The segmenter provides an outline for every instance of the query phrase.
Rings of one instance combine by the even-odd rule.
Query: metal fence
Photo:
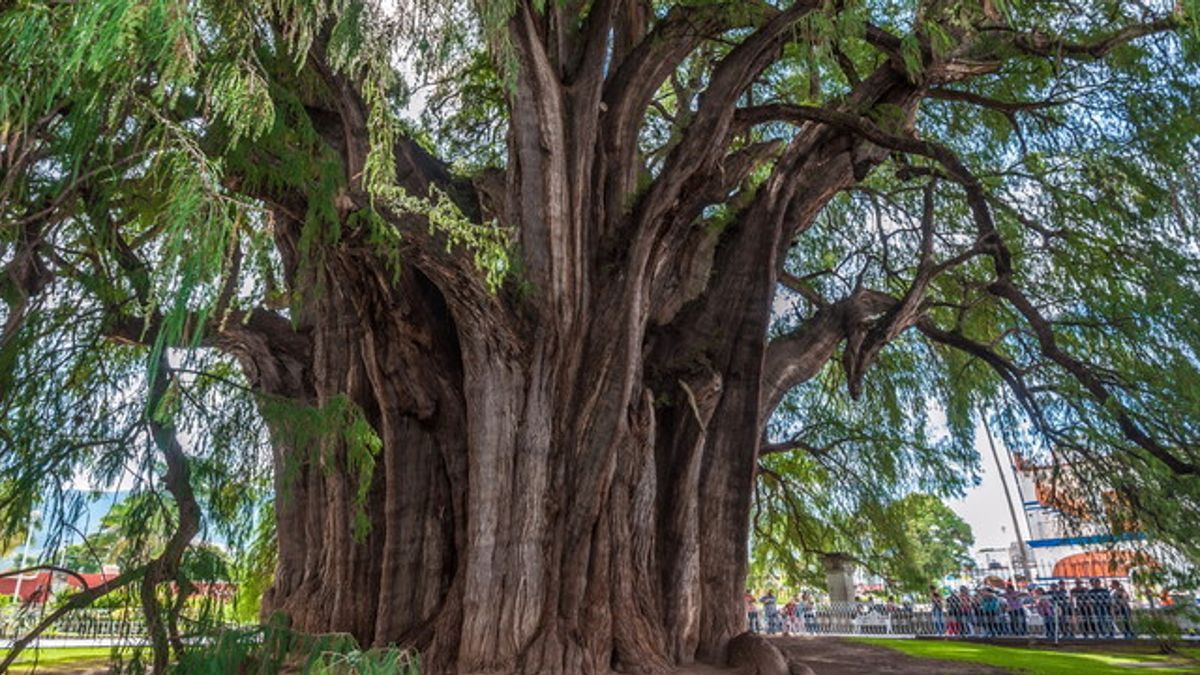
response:
[[[141,637],[145,635],[145,625],[141,619],[116,618],[109,610],[79,609],[68,613],[53,624],[42,636],[49,638],[80,638],[93,639],[102,638],[125,639]],[[14,610],[0,612],[0,640],[9,640],[16,639],[26,634],[36,626],[43,618],[43,613],[36,608],[29,610]]]
[[[749,617],[751,631],[772,634],[809,635],[874,635],[1010,638],[1058,640],[1091,639],[1134,639],[1168,631],[1184,638],[1200,639],[1200,626],[1194,614],[1167,608],[1137,607],[1109,600],[1086,598],[1058,598],[1024,596],[1010,601],[1000,596],[992,600],[971,598],[970,602],[949,604],[944,601],[941,606],[859,602],[823,604],[797,604],[794,612],[781,605],[773,612],[763,607]]]
[[[1182,612],[1177,609],[1140,607],[1101,598],[1044,595],[1039,597],[1023,595],[1009,599],[1002,596],[976,597],[954,603],[944,599],[940,608],[927,604],[861,602],[814,604],[777,605],[774,611],[760,606],[749,618],[751,631],[772,634],[809,635],[875,635],[1016,638],[1032,638],[1052,640],[1092,639],[1130,639],[1169,630],[1185,638],[1200,639],[1200,626],[1196,612]],[[125,640],[145,637],[145,626],[141,618],[115,618],[109,610],[83,609],[68,613],[42,635],[48,638],[112,639]],[[41,611],[0,611],[0,640],[13,640],[29,632],[42,618]]]

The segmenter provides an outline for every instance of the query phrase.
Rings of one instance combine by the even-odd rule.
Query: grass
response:
[[[915,657],[941,660],[967,662],[999,667],[1018,673],[1034,675],[1128,675],[1134,672],[1157,673],[1200,673],[1200,662],[1188,660],[1200,657],[1200,649],[1183,649],[1183,656],[1169,656],[1153,653],[1148,649],[1098,650],[1047,649],[998,646],[974,643],[936,640],[900,640],[860,638],[860,642],[889,648]]]
[[[68,647],[60,648],[26,649],[20,654],[9,672],[15,675],[31,673],[35,663],[39,673],[69,672],[69,670],[77,668],[102,668],[110,662],[112,653],[111,647]],[[0,659],[8,655],[8,650],[0,649]]]

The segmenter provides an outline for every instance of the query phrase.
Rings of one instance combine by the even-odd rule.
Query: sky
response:
[[[962,499],[948,500],[947,504],[972,527],[975,537],[975,549],[984,548],[1007,547],[1016,540],[1005,498],[1001,472],[998,471],[983,431],[981,427],[977,430],[975,446],[981,457],[981,483],[969,490]],[[1012,475],[1009,457],[1000,438],[995,438],[1007,481],[1012,494],[1023,536],[1028,536],[1028,531],[1020,505],[1020,501]]]

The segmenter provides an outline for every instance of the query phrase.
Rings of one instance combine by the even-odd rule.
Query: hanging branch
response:
[[[171,649],[180,657],[184,650],[184,645],[175,625],[174,616],[168,616],[166,626],[159,612],[157,588],[160,583],[176,577],[178,593],[184,593],[189,584],[180,576],[180,562],[191,540],[199,532],[200,510],[190,483],[188,461],[176,434],[174,425],[167,419],[166,402],[173,376],[166,350],[162,350],[152,367],[150,391],[147,400],[146,420],[156,447],[162,455],[167,467],[163,480],[167,490],[175,500],[178,510],[178,523],[163,552],[147,566],[141,582],[141,595],[146,624],[153,650],[153,672],[164,673],[169,665]],[[181,606],[175,605],[171,615],[179,610]]]

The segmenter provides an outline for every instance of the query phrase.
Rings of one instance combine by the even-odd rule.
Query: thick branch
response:
[[[794,331],[771,342],[768,346],[765,358],[762,401],[759,420],[766,421],[789,389],[812,378],[832,358],[837,346],[855,327],[898,304],[897,298],[875,291],[863,290],[818,311],[816,315]]]
[[[615,63],[613,73],[604,87],[603,104],[605,108],[603,142],[608,164],[606,193],[609,198],[607,217],[612,220],[618,219],[624,206],[621,201],[632,192],[640,170],[637,160],[637,134],[653,95],[682,62],[707,38],[759,14],[747,11],[744,3],[714,3],[695,7],[675,6],[630,50],[625,58]],[[778,11],[764,3],[760,7],[761,15],[770,16]],[[637,25],[630,25],[628,30],[637,31]]]
[[[1043,354],[1062,367],[1084,386],[1099,404],[1108,405],[1113,399],[1110,391],[1090,367],[1059,348],[1055,339],[1052,326],[1012,282],[1013,271],[1011,254],[996,229],[987,196],[980,182],[952,150],[938,144],[889,134],[860,118],[829,110],[783,105],[784,110],[774,112],[782,118],[818,119],[853,130],[879,145],[903,152],[925,156],[938,161],[946,170],[949,176],[961,184],[965,191],[978,234],[975,250],[989,252],[994,263],[997,280],[988,288],[992,294],[1005,299],[1023,315],[1035,331]],[[1124,436],[1161,461],[1179,475],[1200,474],[1200,465],[1180,459],[1147,434],[1117,402],[1115,413],[1117,423]]]
[[[1200,465],[1181,459],[1151,436],[1132,418],[1121,403],[1113,398],[1111,391],[1096,374],[1093,367],[1067,353],[1059,347],[1051,323],[1040,313],[1029,299],[1007,278],[1001,278],[989,287],[990,292],[1006,300],[1023,316],[1033,329],[1038,341],[1042,354],[1071,374],[1092,396],[1098,404],[1111,410],[1119,428],[1125,437],[1159,460],[1177,475],[1200,475]]]
[[[1011,274],[1011,255],[999,239],[985,193],[980,182],[952,150],[942,145],[912,137],[889,133],[868,120],[850,113],[824,108],[783,104],[775,104],[739,109],[738,115],[745,123],[755,124],[770,121],[790,121],[795,122],[816,121],[849,131],[881,147],[900,152],[927,157],[940,163],[946,170],[948,177],[962,185],[967,194],[967,201],[977,225],[978,235],[976,246],[979,250],[991,253],[999,276]]]
[[[188,460],[178,439],[167,405],[169,389],[173,376],[166,349],[160,351],[149,372],[150,385],[145,418],[152,438],[167,467],[162,481],[177,505],[178,520],[175,529],[161,554],[146,566],[141,585],[141,596],[147,629],[153,648],[154,673],[166,672],[170,660],[168,644],[181,657],[184,646],[178,635],[169,635],[160,617],[157,593],[158,584],[178,575],[182,557],[192,539],[199,531],[201,514],[190,482]],[[180,582],[178,590],[182,593],[186,584]]]
[[[779,275],[779,280],[780,284],[802,296],[806,300],[818,308],[822,308],[827,307],[829,303],[805,280],[786,271],[782,271]]]
[[[921,240],[916,273],[902,299],[887,311],[885,315],[869,327],[850,331],[843,357],[849,390],[852,397],[857,398],[860,394],[866,370],[883,347],[904,331],[915,325],[923,317],[925,296],[932,281],[945,270],[963,263],[981,254],[984,248],[976,245],[950,258],[939,262],[934,260],[933,249],[935,231],[934,222],[934,191],[936,183],[930,180],[925,186],[923,193],[923,210],[921,218]]]
[[[641,200],[635,214],[635,233],[644,234],[649,224],[659,222],[664,213],[672,207],[690,176],[707,170],[724,155],[725,145],[736,110],[735,102],[742,93],[776,57],[790,28],[805,15],[814,10],[818,3],[798,0],[791,7],[775,16],[736,46],[714,69],[698,110],[684,133],[684,137],[671,153],[662,171]]]
[[[968,338],[957,331],[947,331],[940,328],[929,318],[924,317],[915,324],[919,331],[934,342],[954,348],[978,358],[992,368],[1011,390],[1036,426],[1040,431],[1049,437],[1055,435],[1026,382],[1019,368],[988,345]]]
[[[1101,59],[1117,47],[1145,36],[1177,30],[1182,26],[1180,20],[1174,17],[1165,17],[1152,21],[1128,26],[1087,42],[1074,42],[1038,31],[1013,34],[1013,43],[1021,50],[1034,55],[1057,58],[1068,58],[1094,60]]]
[[[998,111],[1007,114],[1019,112],[1036,110],[1065,105],[1067,101],[1051,99],[1032,101],[1010,101],[995,98],[973,92],[957,89],[938,87],[934,87],[927,90],[928,97],[935,99],[967,103],[973,105]]]

